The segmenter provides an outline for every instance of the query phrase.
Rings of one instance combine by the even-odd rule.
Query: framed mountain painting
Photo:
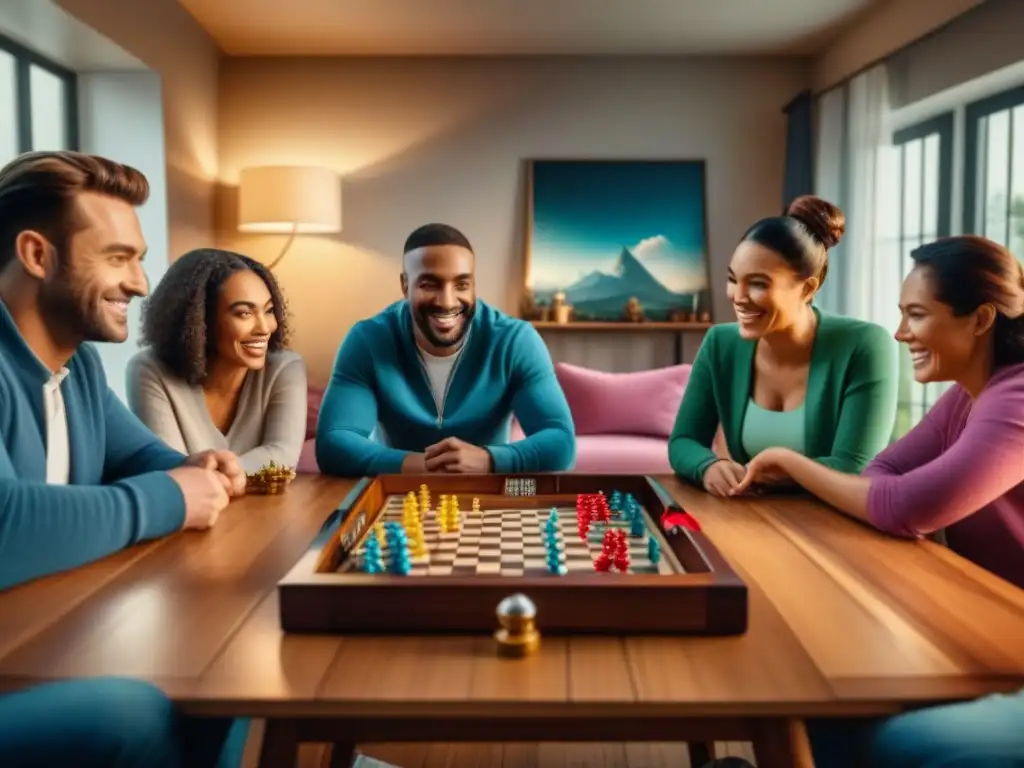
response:
[[[660,321],[708,319],[711,307],[706,218],[705,169],[704,161],[596,160],[533,160],[528,163],[528,226],[526,236],[524,314],[532,313],[531,319],[547,317],[552,306],[570,306],[572,320],[597,322]]]

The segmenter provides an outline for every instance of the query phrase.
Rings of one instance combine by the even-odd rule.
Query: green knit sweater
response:
[[[859,473],[875,455],[888,444],[895,418],[898,384],[898,359],[896,342],[880,325],[826,313],[815,308],[819,321],[810,364],[804,410],[806,454],[825,465],[844,472]],[[741,338],[736,322],[714,326],[706,336],[695,359],[669,444],[669,460],[675,474],[700,486],[705,470],[718,458],[710,448],[720,422],[731,455],[739,464],[750,461],[741,442],[743,422],[753,390],[755,341]]]

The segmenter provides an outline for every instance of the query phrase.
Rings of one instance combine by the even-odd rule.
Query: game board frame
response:
[[[657,479],[643,475],[552,474],[524,475],[498,474],[481,475],[397,474],[360,479],[332,515],[311,547],[278,584],[281,629],[291,633],[472,633],[493,631],[497,625],[495,611],[500,601],[513,593],[524,593],[536,604],[538,629],[547,634],[660,634],[733,635],[746,633],[748,621],[747,586],[704,533],[683,529],[665,531],[658,522],[666,510],[682,511]],[[336,572],[350,548],[355,548],[370,529],[389,496],[415,491],[426,482],[435,501],[443,492],[469,496],[502,495],[507,478],[532,478],[538,497],[618,490],[634,495],[650,515],[686,572],[678,574],[571,573],[564,576],[414,576]]]

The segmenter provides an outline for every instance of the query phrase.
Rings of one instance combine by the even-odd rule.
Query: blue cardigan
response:
[[[70,481],[68,485],[47,485],[43,389],[51,374],[25,342],[4,304],[0,301],[0,589],[91,562],[140,541],[170,534],[184,525],[185,497],[166,471],[183,463],[185,456],[167,447],[124,406],[107,384],[98,352],[90,345],[82,345],[67,363],[69,373],[61,385],[68,420],[70,457]]]
[[[438,412],[414,339],[411,313],[406,301],[396,302],[375,317],[355,323],[340,347],[322,403],[317,425],[316,454],[320,470],[331,475],[354,476],[399,473],[404,457],[451,436],[487,449],[492,454],[495,473],[565,471],[575,462],[575,431],[568,404],[557,380],[547,347],[531,324],[509,316],[478,300],[463,353],[454,367],[442,414]],[[516,416],[526,437],[518,442],[508,443],[511,414]],[[378,424],[387,437],[387,444],[372,438]]]

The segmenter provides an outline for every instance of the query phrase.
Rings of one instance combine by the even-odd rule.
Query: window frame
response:
[[[948,237],[951,233],[952,225],[953,171],[955,112],[950,110],[893,132],[891,141],[893,146],[901,147],[901,170],[903,166],[903,147],[909,143],[935,134],[939,135],[938,211],[936,221],[936,237]],[[905,176],[901,171],[900,178],[900,197],[901,205],[899,218],[901,254],[904,243],[904,218],[903,203],[905,188]],[[924,189],[924,165],[922,162],[921,179],[921,188]],[[921,228],[923,234],[923,220]],[[922,218],[924,213],[922,205]]]
[[[15,67],[16,112],[19,153],[32,151],[32,131],[31,66],[35,65],[58,77],[64,84],[64,103],[65,128],[68,150],[79,150],[78,89],[77,74],[72,70],[42,56],[8,37],[0,34],[0,49],[14,57]]]
[[[935,135],[939,137],[938,162],[938,181],[936,223],[936,238],[951,236],[953,220],[954,162],[956,110],[949,110],[892,131],[891,136],[891,146],[899,148],[899,236],[900,280],[905,279],[906,254],[911,240],[923,239],[925,209],[924,204],[920,206],[921,221],[917,225],[918,235],[908,239],[904,218],[906,185],[906,173],[905,145]],[[919,422],[913,417],[916,410],[926,413],[935,402],[929,402],[928,384],[923,385],[919,401],[911,390],[905,399],[902,389],[903,366],[907,358],[902,347],[899,358],[899,379],[901,383],[892,439],[899,439]],[[926,167],[922,161],[920,187],[922,194],[925,187]]]
[[[965,108],[964,178],[963,232],[967,233],[976,233],[976,228],[980,222],[976,221],[979,186],[979,126],[982,119],[1005,110],[1010,110],[1009,125],[1009,159],[1007,173],[1012,173],[1013,161],[1013,108],[1024,105],[1024,85],[1020,85],[967,104]],[[1010,221],[1009,208],[1012,204],[1012,194],[1007,193],[1007,221]],[[981,184],[983,194],[984,183]]]

